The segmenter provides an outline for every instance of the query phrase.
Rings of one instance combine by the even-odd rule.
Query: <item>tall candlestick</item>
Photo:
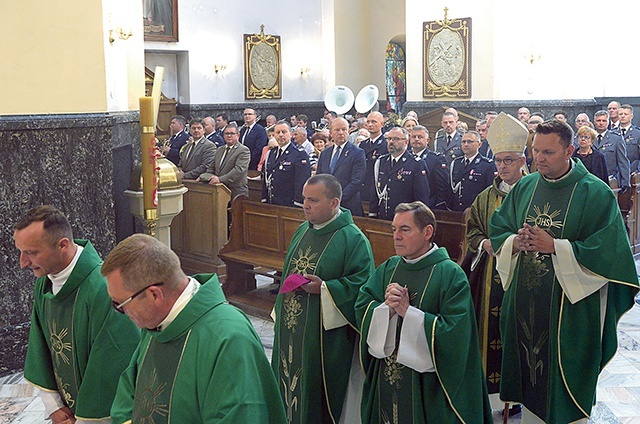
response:
[[[140,117],[141,139],[141,155],[142,169],[143,191],[143,201],[145,212],[145,217],[148,222],[157,220],[157,191],[158,187],[157,183],[157,162],[156,149],[154,141],[155,129],[155,122],[153,101],[151,97],[140,97]]]

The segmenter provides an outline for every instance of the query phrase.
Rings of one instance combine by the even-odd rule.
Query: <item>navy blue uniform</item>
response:
[[[447,142],[447,135],[443,132],[442,136],[438,136],[435,141],[434,146],[434,151],[441,153],[445,156],[447,167],[451,168],[451,164],[455,159],[464,155],[461,148],[462,135],[456,131],[454,134],[450,143]]]
[[[302,194],[303,186],[311,175],[311,170],[308,156],[304,150],[300,151],[290,142],[276,161],[275,157],[279,149],[270,150],[266,162],[263,172],[262,185],[262,201],[268,203],[286,206],[302,206],[303,199]]]
[[[398,204],[406,202],[421,201],[426,204],[429,202],[430,192],[427,176],[426,164],[423,160],[415,157],[407,150],[400,157],[396,164],[392,165],[392,158],[390,154],[380,157],[375,165],[374,172],[376,176],[376,189],[370,201],[369,215],[388,220],[393,220],[395,209]]]
[[[488,140],[484,139],[483,138],[481,146],[479,147],[478,152],[479,154],[490,159],[493,159],[493,153],[488,142]]]
[[[173,135],[169,140],[168,144],[170,148],[169,152],[164,156],[169,160],[178,166],[180,159],[180,151],[190,138],[190,134],[185,130],[181,130],[181,131]]]
[[[211,141],[218,147],[226,146],[225,145],[223,134],[223,130],[217,130],[212,133],[206,136],[207,139]]]
[[[370,139],[362,141],[359,147],[365,151],[366,169],[362,185],[363,186],[361,194],[364,199],[370,199],[375,196],[375,188],[374,181],[375,177],[373,171],[376,160],[381,156],[388,153],[387,144],[382,133],[374,142]]]
[[[426,163],[427,171],[427,176],[430,192],[429,202],[426,204],[432,209],[447,209],[447,205],[451,196],[451,187],[449,179],[449,174],[444,155],[433,151],[426,147],[419,157]]]
[[[453,194],[451,200],[450,209],[456,211],[463,211],[471,205],[479,193],[492,184],[497,172],[495,164],[492,160],[478,154],[468,165],[464,166],[464,156],[457,159],[451,164],[451,182]]]

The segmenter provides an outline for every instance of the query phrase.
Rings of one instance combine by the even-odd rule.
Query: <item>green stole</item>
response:
[[[48,338],[56,384],[63,401],[69,408],[75,411],[75,403],[78,395],[80,379],[79,375],[74,343],[76,339],[74,333],[74,316],[76,311],[75,305],[81,289],[77,289],[74,296],[64,296],[64,293],[57,293],[61,296],[56,298],[51,292],[45,293],[44,314],[46,321],[46,337]],[[68,288],[66,283],[61,291]],[[54,306],[53,302],[54,297],[56,301]]]
[[[279,356],[282,373],[279,377],[288,422],[303,423],[311,417],[328,416],[332,412],[326,408],[327,400],[326,396],[325,377],[332,378],[332,376],[325,376],[324,360],[313,367],[305,366],[305,355],[309,352],[322,352],[324,332],[322,326],[320,296],[311,294],[301,290],[296,290],[282,295],[282,307],[279,313]],[[318,266],[332,239],[339,229],[325,233],[320,233],[307,228],[297,245],[293,247],[291,258],[285,265],[282,276],[293,274],[318,274]],[[310,399],[312,391],[318,392],[321,387],[322,399]],[[339,417],[333,417],[333,423],[338,421]],[[342,405],[335,405],[341,411]],[[309,388],[316,388],[316,390],[306,390]]]
[[[421,416],[413,413],[424,410],[423,398],[421,394],[422,390],[419,379],[415,377],[416,371],[397,362],[397,353],[402,325],[402,317],[398,317],[398,325],[396,335],[396,347],[392,355],[381,360],[376,361],[380,368],[376,375],[378,380],[376,384],[378,391],[376,395],[378,404],[372,409],[379,412],[378,422],[393,424],[422,422]],[[408,288],[410,295],[410,305],[424,311],[426,309],[423,301],[433,273],[435,263],[426,265],[424,259],[414,264],[407,263],[401,258],[396,264],[388,280],[384,285],[384,290],[390,283],[395,282]],[[434,255],[435,250],[429,256]],[[426,261],[430,261],[427,256]]]
[[[557,352],[557,318],[560,314],[559,305],[563,294],[555,277],[551,255],[537,252],[521,252],[516,273],[514,290],[510,291],[517,313],[515,324],[522,382],[522,400],[533,413],[542,418],[547,416],[550,385],[550,371],[557,369],[557,359],[551,352]],[[527,209],[525,223],[544,229],[556,239],[569,238],[565,231],[565,224],[577,182],[573,182],[550,190],[540,185],[536,186]]]

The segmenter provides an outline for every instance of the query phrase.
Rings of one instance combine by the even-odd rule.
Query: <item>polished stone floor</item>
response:
[[[617,354],[600,375],[597,390],[597,403],[592,413],[589,423],[608,424],[640,424],[640,304],[636,303],[632,309],[622,318],[618,326],[619,346]],[[8,423],[17,424],[37,424],[49,422],[44,420],[43,415],[44,408],[35,391],[24,379],[21,373],[0,378],[0,424]],[[249,317],[261,338],[267,357],[271,358],[273,342],[273,322],[254,317]],[[494,411],[494,423],[502,423],[500,412]],[[509,418],[509,424],[520,423],[520,415]]]

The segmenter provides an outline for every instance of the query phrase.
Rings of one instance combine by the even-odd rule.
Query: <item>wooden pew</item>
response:
[[[226,277],[222,287],[231,302],[242,307],[251,304],[259,310],[249,308],[248,312],[264,315],[265,309],[270,311],[275,297],[256,290],[256,273],[261,274],[263,269],[282,272],[285,258],[289,243],[296,229],[305,219],[303,209],[272,205],[252,201],[245,197],[235,199],[232,205],[232,222],[229,241],[220,251],[218,255],[226,264]],[[436,210],[437,227],[434,241],[440,246],[446,247],[453,260],[460,262],[464,254],[466,226],[463,212],[442,211]],[[390,221],[361,217],[354,217],[354,222],[360,228],[371,243],[376,267],[395,254]],[[253,292],[255,298],[251,298]]]

